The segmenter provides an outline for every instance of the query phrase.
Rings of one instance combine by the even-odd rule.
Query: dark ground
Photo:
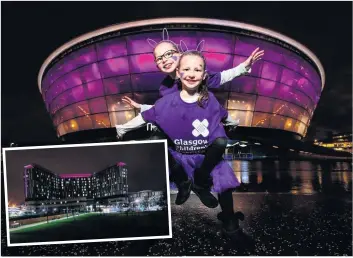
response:
[[[143,213],[126,215],[124,214],[106,214],[94,213],[82,215],[73,219],[65,220],[60,220],[47,224],[43,224],[36,226],[17,230],[10,233],[11,243],[16,243],[62,241],[92,239],[122,238],[133,237],[156,236],[164,236],[169,234],[168,225],[168,211],[158,211],[156,212],[147,212]]]
[[[262,256],[269,255],[303,255],[308,256],[321,255],[352,255],[352,199],[350,194],[342,195],[327,195],[323,194],[301,195],[270,193],[235,193],[236,210],[241,210],[246,216],[245,221],[241,222],[244,233],[232,239],[223,236],[220,231],[221,225],[215,217],[220,208],[212,209],[205,208],[194,195],[182,206],[172,205],[173,239],[110,242],[60,245],[18,247],[4,248],[5,238],[2,230],[2,255],[45,255],[66,256],[78,255],[111,256],[130,255],[134,256],[155,255],[228,255],[258,255]],[[174,203],[175,195],[171,199]]]

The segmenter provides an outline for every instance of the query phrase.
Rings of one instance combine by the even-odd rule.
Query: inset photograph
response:
[[[55,244],[111,241],[128,240],[172,238],[169,193],[169,186],[167,154],[167,144],[164,140],[121,143],[109,143],[10,148],[3,148],[5,199],[7,218],[7,246]]]

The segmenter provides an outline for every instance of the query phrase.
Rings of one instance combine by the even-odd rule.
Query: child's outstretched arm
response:
[[[153,107],[153,105],[140,104],[136,102],[130,98],[126,96],[125,95],[122,99],[123,102],[127,103],[133,107],[137,109],[140,109],[141,112],[143,112]]]
[[[120,139],[128,132],[132,130],[137,129],[145,125],[146,123],[146,121],[142,118],[141,114],[137,115],[137,116],[126,123],[121,125],[116,125],[117,137],[119,139]]]
[[[251,72],[251,66],[256,62],[261,59],[261,58],[264,54],[264,50],[259,51],[259,48],[256,48],[248,58],[242,63],[235,67],[221,72],[221,78],[220,85],[233,80],[235,78]]]

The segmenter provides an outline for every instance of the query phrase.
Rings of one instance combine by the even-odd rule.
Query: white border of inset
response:
[[[144,141],[135,141],[119,142],[103,143],[81,144],[58,145],[42,146],[24,147],[2,148],[3,155],[4,181],[6,218],[7,242],[8,247],[16,246],[26,246],[41,245],[64,244],[84,243],[97,242],[119,241],[136,240],[159,239],[163,239],[172,238],[171,211],[170,195],[169,172],[168,155],[168,151],[167,140],[148,140]],[[24,150],[45,149],[61,148],[80,147],[104,146],[119,145],[127,145],[138,144],[159,143],[164,142],[165,152],[166,175],[167,195],[168,217],[169,235],[160,236],[120,238],[99,239],[89,240],[79,240],[57,241],[46,242],[26,243],[19,243],[11,244],[10,241],[9,218],[8,213],[8,203],[7,180],[6,157],[6,151]]]

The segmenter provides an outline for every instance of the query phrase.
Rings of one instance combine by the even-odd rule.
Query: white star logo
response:
[[[207,128],[209,124],[208,120],[206,119],[204,119],[201,123],[200,120],[196,119],[197,120],[194,120],[192,124],[195,129],[192,132],[192,134],[196,137],[200,135],[203,135],[201,136],[205,137],[209,135],[209,130]]]

